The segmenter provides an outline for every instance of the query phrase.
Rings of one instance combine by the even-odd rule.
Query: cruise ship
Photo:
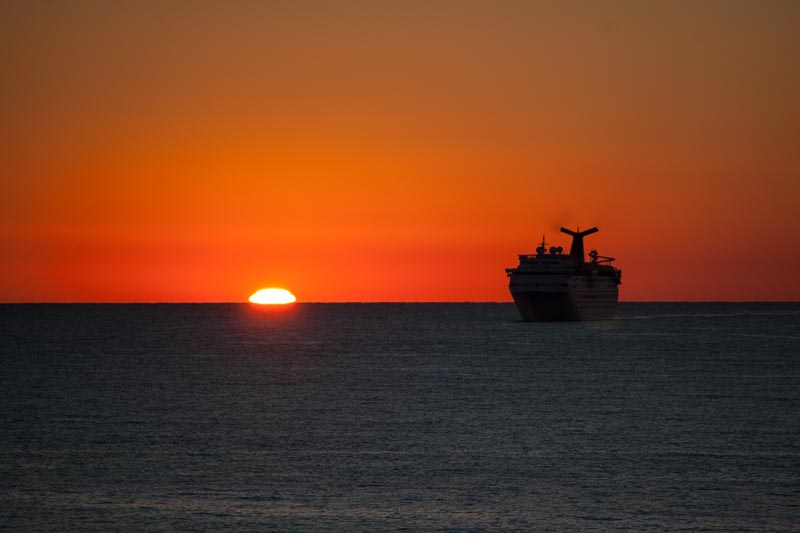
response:
[[[519,255],[519,266],[506,269],[509,280],[509,289],[523,321],[603,320],[613,317],[618,300],[618,287],[621,282],[621,271],[612,265],[615,258],[600,256],[595,249],[589,252],[589,261],[585,261],[583,238],[599,231],[596,227],[581,231],[573,231],[562,227],[560,231],[573,237],[569,254],[565,254],[561,246],[551,246],[548,251],[544,238],[534,254]]]

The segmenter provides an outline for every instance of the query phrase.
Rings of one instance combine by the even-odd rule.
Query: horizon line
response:
[[[0,305],[163,305],[167,304],[180,305],[201,305],[205,304],[214,305],[259,305],[246,301],[192,301],[186,300],[184,301],[34,301],[0,302]],[[513,301],[484,300],[463,300],[419,301],[411,300],[405,301],[387,300],[385,301],[300,301],[281,305],[308,304],[513,304]],[[800,300],[620,300],[619,304],[628,303],[722,303],[740,304],[749,303],[800,303]]]

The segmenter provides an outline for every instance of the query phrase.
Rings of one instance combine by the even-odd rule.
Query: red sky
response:
[[[800,300],[800,66],[800,3],[791,1],[647,2],[619,0],[604,2],[206,2],[39,2],[0,2],[0,301],[243,301],[258,287],[290,288],[301,301],[509,301],[504,268],[515,266],[517,253],[531,252],[544,232],[551,243],[569,246],[558,226],[600,227],[586,246],[615,257],[623,271],[622,300]]]

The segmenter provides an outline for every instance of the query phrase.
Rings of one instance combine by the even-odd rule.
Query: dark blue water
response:
[[[800,304],[622,304],[616,320],[593,323],[520,323],[511,304],[301,304],[286,312],[256,312],[248,305],[0,305],[0,527],[40,530],[191,529],[357,530],[608,529],[799,529],[800,525]]]

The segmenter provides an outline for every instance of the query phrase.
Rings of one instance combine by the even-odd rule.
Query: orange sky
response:
[[[800,300],[800,38],[800,1],[644,2],[488,2],[206,2],[8,1],[0,3],[0,301],[243,301],[259,286],[289,287],[301,301],[510,301],[504,267],[515,266],[517,253],[531,252],[544,232],[554,244],[569,245],[558,226],[600,226],[600,233],[587,239],[587,247],[619,258],[622,300]]]

